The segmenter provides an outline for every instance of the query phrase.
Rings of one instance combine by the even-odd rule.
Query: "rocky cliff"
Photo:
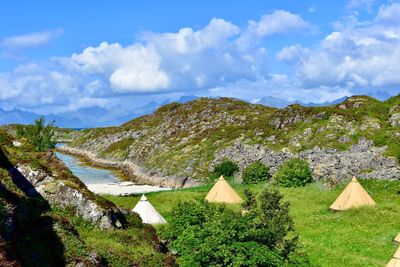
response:
[[[399,162],[395,159],[400,157],[400,95],[383,102],[364,96],[353,96],[338,104],[325,107],[305,107],[295,104],[283,109],[272,108],[261,105],[250,104],[236,99],[228,98],[212,99],[204,98],[182,104],[174,103],[159,108],[155,113],[138,118],[118,127],[90,129],[82,131],[68,147],[90,153],[93,158],[116,162],[128,163],[138,167],[146,176],[131,179],[145,182],[148,177],[168,177],[168,181],[199,181],[205,180],[214,164],[224,156],[238,161],[242,169],[248,164],[256,160],[262,160],[274,169],[287,159],[295,156],[309,160],[315,179],[339,181],[350,175],[356,175],[379,179],[392,179],[399,178]],[[157,183],[161,179],[153,179]]]
[[[17,144],[14,139],[0,128],[0,266],[168,266],[173,265],[174,260],[160,251],[160,245],[154,227],[143,225],[138,215],[126,211],[122,212],[111,202],[90,192],[82,182],[51,152],[34,152],[28,143],[23,140]],[[142,251],[138,254],[126,253],[127,250]]]

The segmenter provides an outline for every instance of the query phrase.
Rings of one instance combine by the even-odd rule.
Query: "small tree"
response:
[[[300,253],[296,234],[293,230],[293,223],[288,212],[288,204],[282,201],[283,197],[277,190],[265,189],[255,199],[249,191],[245,194],[251,198],[245,204],[248,212],[244,215],[223,205],[213,204],[205,202],[183,202],[173,209],[171,218],[168,225],[162,230],[161,235],[170,241],[169,245],[172,250],[177,252],[179,266],[309,266],[308,257]]]
[[[244,169],[242,177],[243,181],[243,183],[248,184],[252,184],[256,183],[265,182],[269,180],[270,178],[269,167],[268,167],[260,161],[257,161],[249,165]]]
[[[19,137],[26,138],[28,142],[32,144],[35,150],[39,152],[54,148],[56,143],[54,139],[55,131],[54,121],[50,122],[46,125],[44,117],[35,120],[34,125],[28,125],[24,126],[20,125],[17,128],[17,136]]]
[[[222,162],[215,166],[212,176],[212,178],[216,178],[222,175],[227,178],[233,177],[233,176],[239,169],[238,165],[234,162],[228,159],[223,159]]]
[[[281,165],[278,170],[275,174],[273,178],[276,183],[282,186],[287,187],[300,187],[312,182],[313,180],[311,172],[307,161],[296,158],[292,158],[294,159],[290,159]]]

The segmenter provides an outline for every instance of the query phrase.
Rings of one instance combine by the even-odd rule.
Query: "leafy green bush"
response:
[[[47,125],[43,116],[35,121],[33,125],[18,125],[16,131],[17,137],[22,138],[26,138],[29,143],[33,145],[35,151],[39,152],[54,148],[56,144],[55,135],[55,128],[54,121],[50,122]]]
[[[213,178],[216,178],[222,175],[227,178],[232,177],[239,169],[238,165],[234,162],[228,159],[223,159],[222,162],[215,166],[213,173]]]
[[[276,173],[273,178],[275,182],[282,186],[287,187],[300,187],[312,182],[313,181],[311,172],[307,161],[296,158],[292,158],[294,159],[290,159],[281,165]]]
[[[268,167],[260,161],[257,161],[249,165],[244,169],[242,177],[243,181],[243,183],[247,184],[251,184],[263,182],[268,181],[270,178],[269,167]]]
[[[288,212],[288,204],[282,202],[283,196],[276,190],[265,189],[257,198],[247,201],[247,213],[243,216],[240,211],[235,211],[228,208],[224,205],[212,204],[204,202],[183,202],[173,209],[170,221],[161,232],[164,238],[168,239],[170,249],[175,250],[178,257],[178,265],[183,266],[286,266],[290,265],[297,266],[309,266],[308,258],[300,253],[296,234],[293,230],[293,223]]]

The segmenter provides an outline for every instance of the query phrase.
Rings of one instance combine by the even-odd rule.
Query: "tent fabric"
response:
[[[342,210],[346,210],[350,208],[359,207],[369,205],[375,205],[376,203],[361,185],[354,176],[351,181],[335,201],[330,207],[330,209],[335,210],[341,211]]]
[[[400,246],[396,251],[392,258],[386,266],[387,267],[400,267]]]
[[[209,192],[205,198],[208,202],[219,203],[229,203],[227,204],[242,203],[243,201],[242,199],[234,190],[224,178],[222,175],[221,175],[215,184]]]
[[[168,222],[157,212],[157,211],[148,200],[145,195],[142,195],[141,199],[139,201],[133,209],[132,211],[137,213],[140,217],[141,218],[143,223],[150,224],[164,224]]]
[[[394,241],[399,244],[400,244],[400,233],[395,237]]]

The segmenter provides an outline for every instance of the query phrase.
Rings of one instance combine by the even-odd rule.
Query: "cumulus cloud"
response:
[[[40,106],[62,105],[66,103],[66,99],[77,96],[80,94],[75,78],[69,74],[54,70],[50,70],[42,67],[36,64],[27,64],[17,67],[12,73],[0,73],[0,100],[7,108],[18,106],[28,108],[34,108]]]
[[[309,50],[304,53],[304,49],[297,46],[287,47],[278,53],[277,57],[283,61],[289,61],[295,59],[297,66],[297,81],[301,87],[308,88],[313,88],[324,86],[332,88],[336,86],[349,89],[362,88],[369,90],[376,88],[384,88],[395,91],[395,88],[400,86],[400,72],[398,66],[398,62],[400,62],[400,28],[392,18],[398,7],[398,3],[381,7],[377,16],[373,23],[365,24],[351,24],[338,31],[333,32],[326,36],[313,51]],[[387,25],[388,21],[392,24]]]
[[[295,63],[300,61],[311,54],[312,52],[310,49],[302,47],[302,46],[298,44],[290,46],[286,47],[285,47],[280,51],[279,51],[277,55],[277,59],[282,62],[289,63]]]
[[[397,18],[399,4],[393,3],[381,6],[374,20],[367,23],[359,23],[354,15],[352,20],[347,20],[312,47],[296,44],[285,47],[277,53],[275,58],[267,57],[267,51],[262,40],[274,34],[291,33],[313,28],[313,26],[298,15],[287,11],[279,10],[266,14],[258,21],[250,21],[246,26],[241,28],[226,20],[215,18],[202,28],[196,29],[185,27],[174,32],[162,33],[141,33],[138,41],[128,45],[104,42],[88,47],[69,56],[55,58],[42,66],[35,64],[24,64],[9,72],[0,73],[0,105],[4,107],[20,107],[36,109],[71,110],[89,106],[104,106],[111,102],[111,97],[139,96],[145,94],[181,94],[185,93],[215,96],[219,95],[255,99],[265,96],[273,96],[283,99],[322,102],[348,95],[356,88],[376,89],[400,87],[400,74],[397,66],[400,61],[400,27]],[[285,73],[273,73],[270,67],[272,60],[287,63],[289,70]],[[296,73],[293,78],[287,75],[292,72]],[[37,41],[36,45],[46,42]],[[33,40],[30,47],[35,46]],[[17,42],[13,46],[18,47]]]
[[[284,10],[277,10],[271,13],[263,15],[259,21],[249,21],[248,27],[245,33],[241,37],[238,42],[242,49],[247,49],[253,45],[251,44],[257,43],[261,38],[272,35],[282,33],[286,33],[300,31],[305,29],[311,27],[311,24],[298,15]]]
[[[166,74],[160,68],[160,58],[156,51],[150,47],[145,47],[141,45],[134,45],[123,47],[119,43],[111,44],[104,42],[97,47],[89,47],[79,54],[73,54],[68,61],[75,69],[87,74],[102,74],[107,77],[112,87],[118,92],[125,92],[134,91],[136,92],[156,90],[162,90],[168,86],[169,80]]]
[[[376,20],[378,23],[382,23],[386,25],[393,26],[399,26],[400,24],[400,15],[399,17],[400,11],[400,3],[392,3],[394,4],[386,5],[382,5],[379,10]]]
[[[10,36],[3,38],[0,42],[0,47],[10,50],[17,50],[29,48],[33,48],[41,46],[46,44],[63,33],[63,29],[56,29],[54,30],[46,31],[29,33],[29,34]]]
[[[241,51],[235,41],[240,35],[240,29],[235,25],[222,19],[212,19],[208,25],[196,31],[191,28],[183,28],[175,33],[144,33],[139,43],[124,47],[117,43],[111,44],[104,42],[96,47],[88,47],[82,53],[74,54],[70,57],[58,59],[66,68],[85,74],[93,74],[102,75],[103,79],[108,82],[114,92],[131,93],[138,93],[161,92],[174,90],[201,89],[242,79],[254,79],[265,71],[265,49],[261,48],[246,52]]]

